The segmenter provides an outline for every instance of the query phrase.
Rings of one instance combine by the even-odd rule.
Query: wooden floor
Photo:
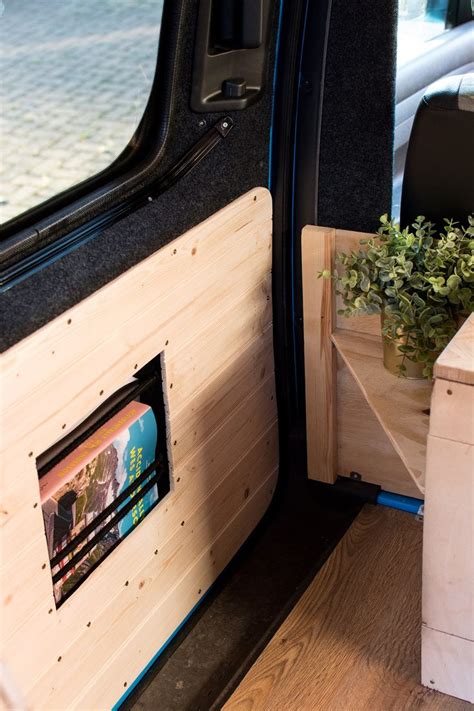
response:
[[[386,508],[366,506],[274,637],[224,707],[225,711],[397,711],[417,709],[459,711],[470,709],[470,704],[420,686],[421,566],[422,524],[412,515]]]

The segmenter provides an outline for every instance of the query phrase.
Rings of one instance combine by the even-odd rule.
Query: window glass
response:
[[[448,6],[448,0],[399,0],[398,33],[397,62],[399,66],[404,64],[425,51],[425,43],[441,34],[445,31]]]
[[[155,73],[163,0],[0,0],[0,142],[0,223],[5,221],[95,174],[110,165],[130,141],[143,115]]]

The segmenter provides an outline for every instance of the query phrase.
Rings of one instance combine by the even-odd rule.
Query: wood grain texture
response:
[[[366,711],[425,709],[435,711],[467,711],[470,705],[420,686],[421,556],[422,524],[411,515],[389,509],[366,507],[355,522],[225,706],[225,711]]]
[[[334,312],[333,283],[329,280],[316,277],[319,272],[325,270],[334,271],[335,230],[308,226],[304,228],[302,234],[302,284],[303,292],[306,416],[308,478],[334,484],[337,474],[336,412],[336,370],[335,353],[330,340],[334,325]]]
[[[339,353],[337,359],[337,430],[338,452],[338,475],[349,477],[352,471],[360,474],[363,481],[380,485],[383,490],[417,498],[421,495],[419,490],[362,393],[359,386]]]
[[[426,440],[428,432],[430,399],[432,386],[428,381],[412,381],[394,376],[384,368],[382,360],[382,337],[346,331],[336,331],[332,334],[332,339],[338,351],[357,382],[364,396],[380,423],[386,435],[395,448],[419,490],[424,492],[424,478],[426,455]]]
[[[474,702],[474,642],[449,634],[422,625],[422,681],[425,686],[462,699],[471,703],[471,709]]]
[[[271,274],[272,204],[268,190],[257,188],[191,230],[6,352],[1,359],[2,420],[3,424],[0,521],[0,600],[2,656],[29,709],[106,709],[112,706],[201,597],[263,515],[275,488],[278,464],[278,445],[272,343]],[[164,365],[172,491],[59,609],[55,609],[39,495],[35,458],[71,429],[140,368],[161,352]]]
[[[437,378],[434,383],[431,405],[430,422],[430,435],[466,444],[474,445],[474,387],[461,383]]]
[[[466,370],[461,373],[463,381],[458,381],[460,370],[445,370],[453,379],[436,378],[431,406],[430,431],[428,438],[426,476],[425,521],[423,547],[423,617],[422,656],[423,684],[474,703],[474,417],[474,386],[467,384]],[[456,336],[446,350],[456,354]],[[464,359],[464,368],[468,368],[468,362]]]
[[[474,385],[474,313],[470,316],[436,361],[434,369],[434,377],[471,385]]]
[[[425,506],[426,504],[423,556],[423,621],[429,627],[474,641],[474,446],[457,443],[429,435],[428,441],[428,456]]]

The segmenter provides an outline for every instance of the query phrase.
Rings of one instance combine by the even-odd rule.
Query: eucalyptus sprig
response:
[[[339,312],[346,316],[358,314],[375,314],[384,311],[385,316],[383,332],[386,338],[403,339],[404,343],[399,349],[411,361],[425,363],[424,376],[431,377],[434,361],[454,335],[459,326],[459,319],[467,316],[474,311],[474,216],[469,216],[467,228],[447,218],[444,226],[438,233],[433,224],[420,215],[412,226],[401,230],[398,224],[385,215],[380,218],[381,226],[373,238],[360,240],[360,250],[337,254],[337,262],[342,267],[341,274],[335,273],[336,290],[342,297],[344,308]],[[331,277],[330,272],[324,271],[318,276]]]

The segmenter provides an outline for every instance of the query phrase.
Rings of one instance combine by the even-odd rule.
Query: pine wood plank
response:
[[[102,709],[107,710],[124,690],[126,682],[132,682],[157,651],[156,639],[167,639],[181,620],[176,605],[176,599],[182,600],[189,610],[193,608],[231,558],[236,550],[243,544],[266,510],[271,500],[276,483],[277,475],[275,471],[248,500],[247,506],[238,512],[219,535],[181,577],[169,595],[157,605],[143,621],[142,625],[130,632],[130,636],[122,646],[117,649],[109,664],[101,669],[91,680],[85,683],[80,695],[72,701],[71,708],[78,711]],[[212,557],[214,565],[209,562]]]
[[[471,385],[474,385],[474,314],[471,315],[454,337],[437,360],[434,369],[434,377]]]
[[[154,543],[159,552],[155,557],[150,549],[148,561],[133,575],[122,568],[118,577],[109,576],[112,589],[119,593],[100,614],[93,617],[93,623],[86,634],[71,640],[66,634],[66,630],[60,630],[60,654],[67,665],[61,672],[61,679],[64,686],[63,698],[51,689],[51,681],[48,673],[40,679],[30,679],[26,692],[34,685],[32,696],[40,707],[49,708],[51,702],[67,704],[70,698],[68,687],[74,686],[76,677],[89,680],[103,667],[108,667],[110,656],[115,654],[117,642],[125,631],[119,628],[111,637],[108,633],[123,615],[127,615],[127,636],[132,631],[139,628],[154,606],[166,597],[191,565],[216,538],[240,509],[246,506],[249,499],[276,470],[277,450],[270,452],[268,447],[253,452],[252,458],[247,460],[255,465],[249,469],[233,470],[215,487],[210,490],[200,506],[191,510],[183,525],[170,520],[167,526],[173,534],[162,544],[158,535],[154,535]],[[53,664],[57,662],[52,645],[45,644],[44,649],[50,648]],[[240,471],[241,487],[235,487],[235,478]],[[209,567],[214,568],[214,557],[209,555]],[[91,647],[95,650],[93,657],[86,654]],[[91,615],[90,603],[88,609],[89,618],[84,623],[84,628]],[[21,655],[18,650],[17,655],[19,664]],[[14,672],[13,660],[10,667]]]
[[[155,509],[127,540],[127,574],[133,577],[142,565],[153,560],[153,553],[159,543],[160,548],[178,531],[180,541],[182,537],[181,521],[189,519],[193,512],[205,502],[223,479],[229,467],[234,474],[232,486],[240,492],[246,489],[242,477],[237,477],[238,468],[252,467],[259,471],[264,464],[256,448],[262,450],[271,462],[278,451],[274,420],[275,416],[274,405],[270,398],[272,393],[272,375],[254,394],[241,402],[232,417],[228,417],[209,439],[199,442],[194,455],[186,460],[175,472],[172,484],[174,493]],[[4,603],[2,619],[2,641],[9,647],[9,660],[16,671],[16,662],[24,669],[31,654],[29,684],[36,678],[33,672],[37,649],[36,645],[23,655],[23,642],[30,634],[42,640],[42,662],[47,658],[46,648],[63,645],[64,634],[70,641],[77,633],[79,619],[97,618],[114,596],[122,591],[122,587],[113,587],[123,576],[123,555],[119,548],[107,558],[95,574],[57,612],[54,605],[50,573],[30,578],[31,559],[41,560],[43,538],[38,538],[38,545],[7,564],[2,572],[0,586]],[[234,427],[236,417],[241,425],[237,431]],[[255,441],[258,445],[247,448],[250,441]]]
[[[225,362],[223,369],[219,368],[220,360],[214,360],[215,376],[203,382],[200,371],[189,378],[197,386],[191,403],[173,395],[169,400],[170,453],[174,469],[174,480],[181,476],[181,463],[197,452],[198,445],[205,441],[226,422],[228,418],[237,411],[237,416],[242,418],[240,429],[243,440],[252,437],[252,426],[256,437],[258,430],[258,419],[261,407],[254,407],[247,418],[237,410],[273,372],[273,349],[272,330],[269,325],[263,336],[258,336],[241,351],[239,360],[229,363]],[[35,544],[36,556],[47,562],[46,544],[43,536],[35,536],[35,531],[41,530],[42,516],[39,504],[39,489],[36,471],[32,466],[31,477],[31,507],[24,507],[24,490],[18,481],[15,490],[9,489],[3,492],[2,500],[9,510],[19,511],[16,515],[7,519],[4,524],[0,541],[0,550],[9,550],[9,565],[4,569],[0,564],[0,576],[5,576],[4,599],[11,599],[14,594],[10,587],[14,580],[17,592],[23,589],[23,576],[11,578],[10,570],[18,565],[21,569],[24,563],[32,554],[31,547]],[[275,411],[274,391],[272,382],[266,382],[267,395],[262,394],[258,405],[264,405],[270,414]],[[35,586],[40,586],[45,595],[50,590],[49,572],[41,570],[35,580]],[[169,396],[174,392],[174,388],[168,391]],[[210,354],[215,358],[215,351]]]
[[[346,331],[336,330],[332,336],[332,340],[341,356],[359,385],[360,389],[394,447],[398,453],[419,490],[424,492],[424,478],[426,454],[426,440],[428,432],[431,389],[431,383],[426,381],[412,381],[394,376],[384,368],[382,360],[382,341],[381,337]]]
[[[338,711],[345,708],[354,711],[423,708],[432,711],[467,711],[469,704],[422,687],[419,682],[420,672],[419,654],[420,638],[421,558],[422,524],[411,515],[380,507],[366,507],[362,512],[225,706],[225,711]]]
[[[453,380],[446,380],[438,377],[435,382],[431,413],[427,452],[425,518],[423,549],[423,619],[422,648],[422,678],[425,685],[474,703],[474,439],[473,434],[474,386]]]
[[[334,265],[335,230],[308,226],[302,231],[302,279],[304,314],[304,342],[306,410],[307,457],[309,478],[333,484],[337,475],[336,415],[336,370],[335,353],[330,340],[334,322],[333,286],[331,281],[317,278],[318,272],[328,269],[332,272]]]
[[[358,385],[339,353],[337,357],[338,367],[337,407],[338,449],[338,474],[349,477],[352,471],[361,475],[363,481],[380,485],[383,490],[419,499],[420,492],[363,395]]]
[[[422,625],[422,681],[425,686],[435,689],[449,695],[455,696],[469,702],[471,707],[474,702],[474,642]]]
[[[429,426],[431,435],[461,443],[474,444],[474,390],[473,386],[448,380],[437,378],[434,382],[433,392],[431,402],[430,422]]]
[[[110,331],[104,328],[104,323],[114,323],[117,318],[117,308],[120,307],[121,323],[128,323],[134,347],[136,344],[134,320],[146,312],[148,320],[157,319],[163,323],[167,320],[161,310],[163,303],[173,302],[172,317],[178,312],[182,301],[175,301],[185,289],[186,282],[198,273],[203,273],[204,291],[209,292],[209,275],[213,272],[219,273],[225,264],[245,261],[246,247],[262,243],[262,231],[270,238],[272,205],[270,193],[266,189],[256,188],[235,201],[114,280],[21,342],[21,348],[17,346],[2,354],[2,392],[3,404],[7,408],[36,389],[38,384],[55,377],[59,362],[65,370],[80,358],[83,362],[89,353],[111,337]],[[31,362],[41,363],[41,371],[31,370]],[[266,239],[267,252],[271,252],[271,240]],[[190,295],[193,299],[196,295],[195,286]],[[204,318],[212,320],[208,311]],[[217,300],[217,311],[221,303]]]
[[[70,318],[60,317],[44,328],[56,334],[56,321],[61,320],[66,344],[61,346],[52,339],[48,355],[41,361],[41,347],[35,358],[29,347],[30,337],[13,349],[17,354],[14,359],[8,350],[2,357],[1,377],[3,412],[8,414],[8,420],[2,423],[2,447],[9,450],[17,442],[26,438],[34,455],[43,452],[50,443],[62,438],[83,417],[100,405],[103,400],[115,390],[118,376],[125,381],[138,369],[171,343],[185,343],[201,327],[219,318],[225,306],[235,302],[236,295],[262,282],[262,267],[264,262],[266,275],[271,269],[270,237],[272,225],[268,222],[253,229],[251,222],[241,230],[237,256],[229,253],[217,263],[211,263],[201,271],[195,268],[189,280],[183,280],[180,287],[176,287],[176,276],[179,272],[179,262],[167,278],[160,279],[160,260],[155,260],[153,300],[146,302],[147,294],[135,280],[127,279],[122,290],[116,293],[114,282],[97,292],[97,311],[104,303],[104,290],[109,307],[101,315],[102,329],[96,322],[97,340],[81,358],[84,338],[88,343],[97,318],[88,302],[94,295],[85,301],[83,310],[77,311],[81,304],[70,310]],[[108,318],[113,325],[129,300],[135,304],[135,291],[142,292],[142,305],[125,321],[120,317],[121,328],[109,333],[109,339],[103,339],[103,330]],[[188,238],[187,259],[192,262],[194,240]],[[73,338],[68,337],[68,329],[77,322]],[[11,396],[12,383],[18,385],[18,392]],[[110,315],[110,304],[115,307],[115,318]],[[85,321],[83,311],[91,317],[92,323]],[[227,248],[229,252],[234,247],[230,238]],[[41,363],[41,367],[31,368],[32,363]],[[79,372],[77,365],[79,358],[83,367]],[[167,293],[173,273],[173,286]],[[221,279],[224,270],[229,279]],[[244,277],[244,287],[238,277]],[[44,407],[45,400],[49,402],[49,408]],[[72,376],[75,384],[71,389]]]
[[[426,625],[434,629],[474,641],[474,446],[443,439],[430,435],[428,439],[428,455],[425,505],[426,511],[423,558],[423,620]]]
[[[3,422],[10,424],[2,443],[4,450],[0,513],[0,542],[2,570],[0,620],[10,639],[2,638],[2,655],[22,693],[26,687],[29,708],[69,708],[87,690],[88,708],[98,709],[105,694],[108,709],[124,692],[117,671],[138,674],[182,619],[222,568],[212,565],[209,556],[212,541],[220,541],[218,559],[224,566],[251,530],[269,503],[276,479],[276,409],[271,336],[271,196],[258,187],[9,350],[1,359]],[[152,358],[163,352],[172,476],[170,494],[105,561],[58,611],[54,607],[34,458],[62,436]],[[268,430],[272,451],[255,451],[260,440]],[[143,629],[135,624],[137,616],[152,624],[143,643]],[[94,666],[84,671],[80,663],[86,658]],[[124,570],[130,574],[129,586],[124,585]],[[245,472],[235,469],[238,464],[249,467]],[[194,522],[189,528],[180,526],[182,521]],[[15,461],[15,476],[11,477],[11,461]],[[261,483],[261,493],[251,495]]]

